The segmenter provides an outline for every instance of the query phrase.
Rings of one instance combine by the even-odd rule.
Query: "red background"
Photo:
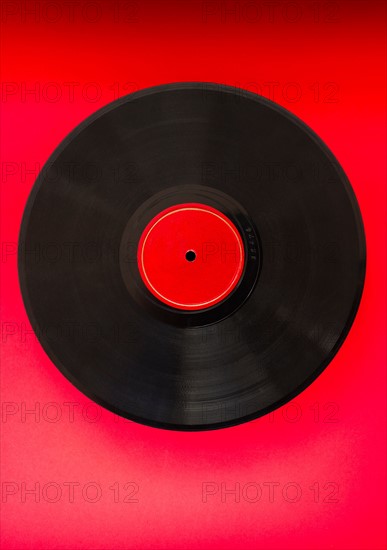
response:
[[[385,547],[385,442],[385,305],[384,282],[385,150],[385,3],[372,1],[332,2],[248,1],[112,2],[38,2],[4,1],[2,5],[2,123],[2,373],[2,548],[131,549],[379,549]],[[210,81],[238,86],[262,93],[294,112],[319,134],[337,157],[351,181],[361,207],[367,238],[367,276],[360,310],[348,338],[329,368],[293,402],[264,418],[234,428],[198,433],[171,432],[137,425],[96,407],[65,380],[45,355],[36,339],[31,335],[18,284],[15,248],[22,213],[38,169],[70,130],[104,104],[135,89],[175,81]],[[203,482],[216,494],[203,497]],[[70,499],[68,482],[78,483]],[[123,502],[136,489],[135,502]],[[35,485],[38,495],[24,494]],[[69,403],[76,403],[72,417]],[[118,496],[110,487],[120,487]]]

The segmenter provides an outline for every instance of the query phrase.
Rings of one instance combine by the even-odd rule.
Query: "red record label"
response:
[[[164,210],[152,219],[145,229],[140,239],[137,257],[139,270],[143,281],[150,292],[162,302],[174,308],[185,310],[198,310],[210,307],[224,300],[237,285],[243,272],[245,255],[241,235],[231,220],[218,210],[207,205],[196,203],[188,203],[175,205]]]

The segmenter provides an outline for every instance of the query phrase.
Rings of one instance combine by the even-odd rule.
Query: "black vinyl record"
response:
[[[359,305],[365,273],[365,240],[359,208],[347,178],[329,150],[305,124],[276,104],[255,94],[216,84],[188,83],[159,86],[126,96],[98,111],[74,130],[57,149],[40,174],[28,200],[21,227],[19,250],[19,271],[22,293],[30,321],[45,351],[63,374],[80,390],[101,405],[129,419],[157,427],[186,430],[212,429],[237,424],[260,416],[287,402],[310,384],[330,362],[347,335]],[[194,247],[187,246],[190,238],[197,241]]]

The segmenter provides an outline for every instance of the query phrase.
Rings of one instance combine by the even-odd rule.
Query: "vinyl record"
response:
[[[330,362],[347,335],[359,305],[365,272],[365,241],[359,208],[346,176],[328,149],[309,128],[283,108],[255,94],[216,84],[184,83],[147,89],[124,97],[97,112],[74,130],[57,149],[40,174],[30,196],[23,218],[19,247],[19,270],[22,292],[30,321],[45,351],[63,374],[79,389],[101,405],[125,417],[151,426],[185,430],[212,429],[237,424],[260,416],[287,402],[311,383]]]

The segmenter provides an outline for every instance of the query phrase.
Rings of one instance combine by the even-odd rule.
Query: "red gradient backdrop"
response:
[[[2,6],[2,265],[2,456],[2,548],[7,549],[282,549],[385,549],[385,292],[385,229],[385,3],[372,1],[328,2],[253,1],[164,2],[119,1],[33,2],[3,1]],[[293,402],[264,418],[240,426],[211,432],[185,433],[165,431],[133,424],[97,407],[68,383],[45,355],[30,329],[18,286],[16,244],[23,210],[37,172],[66,134],[91,113],[117,97],[140,88],[175,81],[209,81],[239,86],[272,98],[309,124],[333,151],[349,177],[361,207],[367,238],[367,275],[361,307],[348,338],[327,370]]]

